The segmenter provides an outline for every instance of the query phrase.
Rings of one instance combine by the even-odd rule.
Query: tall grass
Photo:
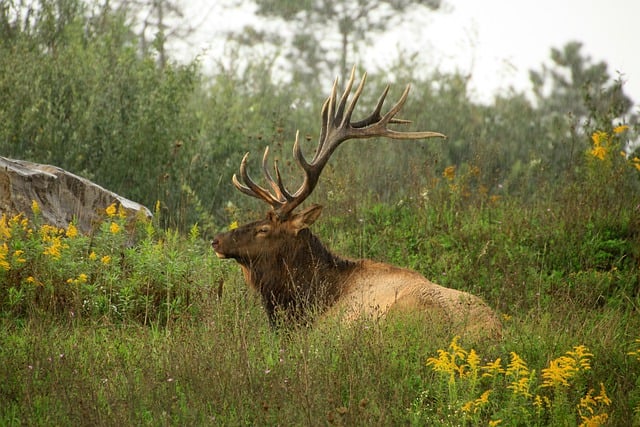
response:
[[[272,331],[257,297],[248,290],[234,262],[216,259],[195,225],[187,236],[160,228],[157,216],[153,221],[125,217],[117,206],[111,206],[92,236],[81,236],[73,225],[61,230],[42,223],[36,203],[26,214],[0,221],[0,425],[160,425],[397,425],[623,425],[640,423],[640,286],[639,277],[640,217],[635,164],[609,148],[603,159],[588,151],[582,172],[560,184],[551,184],[533,199],[485,193],[473,177],[480,172],[469,166],[448,170],[428,187],[415,188],[394,205],[362,203],[349,214],[326,216],[316,231],[340,254],[373,258],[416,269],[437,283],[479,294],[500,313],[505,327],[502,341],[459,342],[413,317],[396,317],[377,322],[363,322],[347,327],[327,319],[314,328]]]

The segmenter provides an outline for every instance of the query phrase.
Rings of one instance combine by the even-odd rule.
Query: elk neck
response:
[[[328,250],[320,240],[307,229],[303,229],[296,236],[270,256],[262,256],[251,259],[237,259],[243,268],[246,280],[259,292],[270,319],[274,321],[277,312],[281,310],[289,317],[298,317],[310,311],[322,312],[327,309],[341,296],[345,279],[357,266],[358,262],[337,256]]]

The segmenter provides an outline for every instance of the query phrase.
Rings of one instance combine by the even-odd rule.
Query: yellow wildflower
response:
[[[573,351],[568,351],[566,354],[573,359],[576,366],[584,370],[588,370],[591,368],[590,365],[589,357],[594,355],[588,352],[588,348],[583,345],[574,347]]]
[[[546,396],[544,396],[536,395],[533,402],[533,405],[540,411],[544,410],[545,407],[550,407],[551,403],[550,399]]]
[[[73,238],[77,236],[78,232],[78,231],[74,224],[70,223],[66,231],[66,236],[69,238]]]
[[[105,265],[106,265],[110,264],[111,260],[111,256],[107,255],[106,255],[101,258],[101,262]]]
[[[488,427],[493,427],[497,426],[502,423],[502,420],[500,419],[496,420],[490,420],[488,423]]]
[[[50,239],[51,243],[50,246],[46,247],[43,252],[44,255],[49,256],[55,259],[59,259],[61,255],[61,249],[68,247],[62,243],[60,238],[61,237],[57,236]]]
[[[600,383],[600,392],[598,395],[594,395],[595,391],[591,388],[585,396],[581,398],[580,402],[577,406],[582,422],[580,426],[590,427],[601,426],[607,423],[608,418],[608,414],[603,410],[610,405],[611,401],[607,395],[604,384]]]
[[[562,356],[549,362],[549,367],[542,370],[542,376],[544,380],[542,386],[546,387],[569,386],[569,380],[574,376],[577,371],[570,358]]]
[[[115,203],[110,204],[105,210],[108,217],[112,217],[116,215],[117,210],[116,205]]]
[[[13,255],[15,262],[20,263],[26,263],[26,259],[21,256],[25,253],[24,252],[23,250],[16,250]]]
[[[470,369],[470,373],[475,376],[477,373],[480,361],[480,358],[473,348],[471,349],[467,357],[467,363]]]
[[[542,386],[546,387],[569,386],[569,379],[573,378],[580,370],[586,371],[590,369],[590,365],[589,356],[593,356],[588,351],[587,346],[575,346],[573,351],[568,351],[566,355],[550,361],[549,367],[542,370],[543,383]]]
[[[530,385],[530,377],[526,376],[522,376],[522,377],[515,379],[506,387],[512,390],[515,395],[521,395],[528,398],[532,396],[529,391]]]
[[[121,228],[119,224],[115,222],[111,222],[109,229],[112,234],[116,234],[120,232]]]
[[[229,230],[233,230],[238,228],[239,224],[238,225],[238,221],[233,221],[229,226]]]
[[[451,374],[453,378],[454,372],[457,372],[458,368],[453,357],[447,352],[445,350],[439,349],[438,352],[438,357],[436,358],[431,357],[427,359],[427,365],[432,366],[435,371]]]
[[[476,413],[489,402],[489,396],[493,390],[485,390],[480,397],[472,401],[467,402],[461,409],[465,412],[470,413]]]
[[[455,177],[456,170],[456,166],[454,165],[453,165],[446,167],[444,170],[443,175],[447,180],[452,181]]]
[[[514,352],[510,352],[511,360],[507,367],[506,375],[513,378],[508,388],[514,391],[515,396],[519,394],[527,397],[532,397],[529,391],[530,383],[530,372],[524,360]]]
[[[0,218],[0,239],[9,240],[11,237],[11,230],[7,222],[6,214],[2,214]]]
[[[500,374],[504,374],[506,370],[502,369],[501,358],[497,358],[494,362],[487,363],[486,365],[482,367],[482,370],[486,372],[481,376],[486,377],[494,377]]]
[[[48,242],[59,237],[55,237],[60,233],[60,229],[54,226],[46,224],[45,224],[40,227],[39,231],[43,242]]]
[[[514,352],[510,352],[511,360],[507,367],[506,374],[509,376],[517,377],[524,376],[529,376],[529,370],[526,363],[519,355]]]
[[[607,148],[604,147],[600,145],[595,145],[594,148],[589,151],[589,154],[594,157],[599,159],[600,160],[604,160],[607,154]]]
[[[594,146],[598,146],[602,145],[603,142],[607,142],[608,140],[608,134],[605,132],[601,131],[597,131],[592,134],[592,139]]]
[[[639,172],[640,170],[640,157],[639,159],[636,155],[631,161],[632,166],[636,168]]]
[[[587,152],[592,156],[600,160],[604,160],[608,152],[608,147],[611,142],[609,135],[605,132],[601,131],[597,131],[592,134],[593,148]]]
[[[615,134],[619,134],[627,130],[630,127],[627,125],[619,125],[613,129],[613,131]]]
[[[9,249],[6,243],[3,243],[0,247],[0,269],[4,269],[6,271],[10,270],[10,265],[8,261],[7,262],[6,257],[9,251]]]
[[[36,200],[32,200],[31,209],[34,215],[38,216],[41,212],[39,205]]]
[[[88,279],[88,277],[85,273],[81,273],[78,277],[78,281],[82,283],[86,283]]]
[[[89,255],[89,259],[92,260],[96,260],[97,258],[97,256],[95,252],[93,250]]]

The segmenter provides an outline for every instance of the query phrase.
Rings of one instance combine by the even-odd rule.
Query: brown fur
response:
[[[271,211],[265,220],[253,222],[217,236],[212,243],[218,257],[235,259],[242,267],[248,284],[258,292],[271,322],[275,324],[280,315],[295,322],[307,322],[313,319],[312,314],[339,316],[347,322],[363,317],[378,318],[390,313],[407,311],[424,313],[428,321],[446,326],[452,333],[479,336],[500,336],[501,326],[496,314],[479,298],[468,293],[439,286],[429,281],[417,272],[369,260],[350,260],[333,255],[308,228],[320,215],[321,207],[316,205],[282,220]]]

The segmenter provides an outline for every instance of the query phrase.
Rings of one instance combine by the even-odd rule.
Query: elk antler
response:
[[[330,95],[324,103],[321,111],[322,123],[320,138],[313,158],[310,163],[303,157],[299,141],[299,132],[297,132],[292,154],[305,173],[304,180],[299,189],[292,195],[284,186],[276,160],[274,163],[275,179],[271,175],[267,162],[269,150],[267,145],[263,157],[262,166],[265,177],[275,194],[255,183],[249,176],[246,169],[249,152],[243,157],[240,167],[240,174],[244,184],[240,183],[234,173],[232,180],[235,186],[243,193],[260,199],[268,203],[280,218],[285,218],[311,194],[315,187],[322,171],[333,152],[343,142],[350,139],[360,139],[376,137],[385,137],[393,139],[419,139],[435,137],[447,138],[443,134],[429,131],[415,132],[403,132],[387,129],[388,124],[407,124],[412,122],[394,117],[400,110],[408,97],[410,85],[408,85],[395,105],[386,114],[381,115],[382,107],[389,90],[388,85],[381,95],[373,112],[361,121],[351,122],[351,117],[365,84],[366,74],[365,72],[351,100],[347,106],[347,100],[351,92],[355,76],[355,66],[340,100],[336,103],[338,78],[336,78]]]

